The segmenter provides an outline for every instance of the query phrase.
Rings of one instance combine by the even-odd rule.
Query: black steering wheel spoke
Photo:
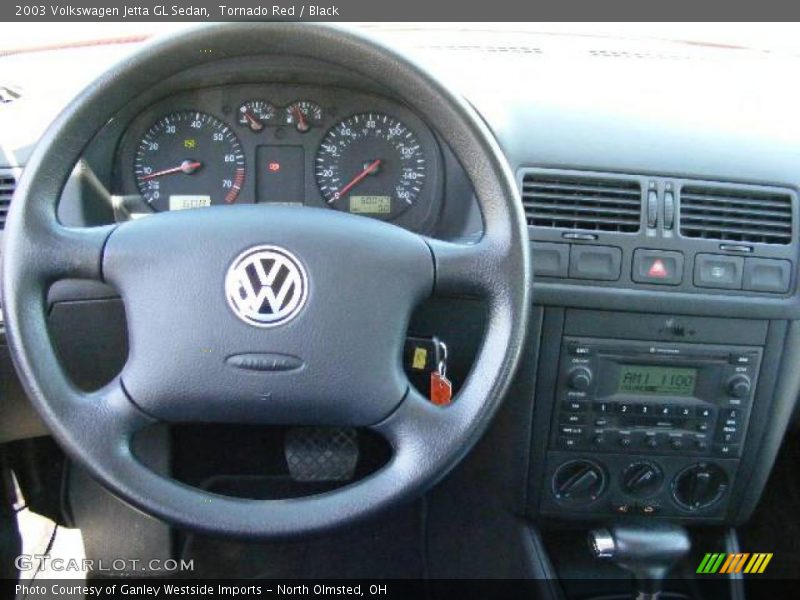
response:
[[[51,229],[50,233],[51,239],[42,250],[46,257],[46,261],[41,261],[46,275],[53,279],[64,279],[69,278],[103,280],[102,264],[104,247],[109,237],[117,226],[109,225],[90,227],[66,227],[56,223]]]
[[[474,243],[462,243],[445,241],[424,237],[433,255],[435,272],[434,294],[455,295],[466,294],[485,298],[493,295],[497,289],[498,280],[502,279],[502,256],[486,237]]]

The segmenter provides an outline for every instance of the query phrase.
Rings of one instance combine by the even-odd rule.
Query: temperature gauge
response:
[[[290,105],[286,109],[286,123],[294,126],[297,131],[304,133],[308,131],[313,127],[319,125],[322,121],[322,108],[317,104],[310,101],[297,101]]]
[[[242,126],[248,128],[255,133],[260,132],[263,128],[274,120],[276,115],[276,108],[268,102],[261,100],[251,100],[241,105],[238,111],[237,123]]]

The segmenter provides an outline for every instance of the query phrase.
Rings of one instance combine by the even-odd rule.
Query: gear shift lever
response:
[[[645,525],[615,525],[605,529],[593,530],[589,535],[589,541],[593,554],[598,558],[610,560],[633,575],[636,581],[637,600],[657,600],[661,590],[662,582],[671,568],[690,551],[690,542],[687,532],[683,527],[668,524],[652,523]]]

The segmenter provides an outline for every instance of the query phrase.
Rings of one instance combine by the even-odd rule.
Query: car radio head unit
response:
[[[647,453],[683,453],[725,457],[739,456],[761,357],[760,347],[738,347],[566,337],[563,342],[552,446],[559,449],[587,449],[616,452],[628,448]]]

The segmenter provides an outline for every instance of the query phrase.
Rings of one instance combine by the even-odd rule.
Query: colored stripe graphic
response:
[[[738,554],[728,554],[726,559],[720,571],[722,573],[727,573],[732,572],[732,569],[738,559],[740,555]]]
[[[773,553],[754,553],[752,557],[744,571],[746,573],[763,573],[771,559],[772,559]]]
[[[698,567],[696,571],[696,573],[705,573],[706,571],[707,564],[708,564],[712,556],[712,554],[708,553],[706,553],[703,559]]]
[[[726,554],[720,553],[717,557],[715,561],[708,572],[713,573],[717,573],[723,561],[726,557]]]
[[[724,573],[740,573],[748,557],[750,556],[749,553],[738,553],[736,554],[731,554],[720,572]]]
[[[727,555],[723,553],[707,553],[696,572],[699,573],[710,574],[717,573],[720,566]]]
[[[703,559],[697,568],[696,573],[707,574],[733,574],[737,573],[758,574],[763,573],[774,555],[771,553],[706,553]]]

